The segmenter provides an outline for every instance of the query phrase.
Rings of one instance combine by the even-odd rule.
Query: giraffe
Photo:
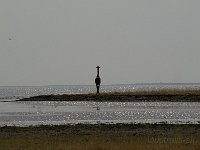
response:
[[[99,90],[101,82],[101,79],[99,75],[99,68],[101,67],[97,66],[96,69],[97,67],[97,75],[95,79],[96,86],[97,90],[97,94],[99,94]]]

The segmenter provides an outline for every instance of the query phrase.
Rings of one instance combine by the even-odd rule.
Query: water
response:
[[[170,123],[175,124],[184,123],[200,123],[200,103],[196,102],[85,102],[81,101],[77,102],[15,102],[15,100],[23,97],[27,97],[39,95],[56,94],[68,94],[91,93],[95,92],[95,86],[43,86],[39,87],[0,87],[0,127],[5,125],[12,126],[14,125],[19,126],[33,125],[50,124],[57,124],[80,123]],[[146,90],[150,90],[166,88],[200,88],[200,84],[135,84],[133,85],[116,85],[102,86],[101,90],[105,92],[118,91],[128,91],[144,89]],[[98,111],[97,107],[100,108]]]
[[[190,102],[192,103],[184,102],[85,102],[81,101],[77,102],[47,102],[5,102],[0,104],[0,111],[1,109],[0,118],[0,126],[8,125],[11,126],[15,125],[16,126],[55,124],[80,123],[143,123],[159,123],[163,122],[168,123],[200,123],[200,103],[196,102]],[[98,106],[100,109],[96,110]]]

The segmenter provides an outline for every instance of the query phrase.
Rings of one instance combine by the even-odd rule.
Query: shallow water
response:
[[[196,102],[87,102],[83,101],[75,102],[54,102],[0,102],[0,126],[8,125],[9,126],[15,125],[18,126],[34,125],[51,124],[56,124],[81,123],[130,123],[171,123],[169,124],[195,123],[196,124],[200,122],[200,103]],[[96,110],[98,106],[101,110]]]

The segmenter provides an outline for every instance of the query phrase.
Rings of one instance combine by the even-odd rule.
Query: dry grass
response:
[[[141,89],[135,90],[130,90],[122,92],[120,91],[108,92],[104,92],[100,94],[105,95],[134,95],[138,96],[142,95],[140,96],[151,95],[200,95],[200,89],[198,88],[164,88],[160,89],[155,89],[145,90],[143,89],[139,90]]]
[[[147,150],[145,149],[152,150],[156,150],[160,149],[165,150],[177,150],[175,149],[184,150],[195,150],[199,149],[200,145],[200,137],[188,136],[177,136],[159,137],[155,137],[133,136],[96,136],[77,135],[73,136],[53,136],[45,137],[47,136],[39,137],[28,137],[24,136],[16,137],[0,137],[0,149],[3,150],[41,150],[39,149],[46,150]]]

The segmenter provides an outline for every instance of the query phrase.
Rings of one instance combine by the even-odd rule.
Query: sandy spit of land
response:
[[[175,94],[171,93],[173,94],[151,93],[144,94],[124,93],[116,93],[118,94],[112,93],[108,93],[104,94],[74,94],[54,95],[43,95],[27,98],[21,99],[17,101],[103,101],[108,102],[106,101],[121,102],[128,102],[147,101],[152,101],[150,102],[157,101],[161,101],[180,102],[200,102],[200,95],[198,94],[184,94],[186,93]]]
[[[200,134],[200,125],[196,124],[176,124],[178,125],[172,124],[79,124],[73,125],[67,124],[69,125],[58,125],[50,126],[52,125],[44,126],[40,126],[18,127],[10,127],[6,126],[4,127],[0,127],[0,137],[13,136],[51,136],[72,135],[95,135],[99,136],[103,135],[114,136],[138,136],[142,135],[147,136],[164,136],[185,135],[183,136],[192,135],[199,136]]]

